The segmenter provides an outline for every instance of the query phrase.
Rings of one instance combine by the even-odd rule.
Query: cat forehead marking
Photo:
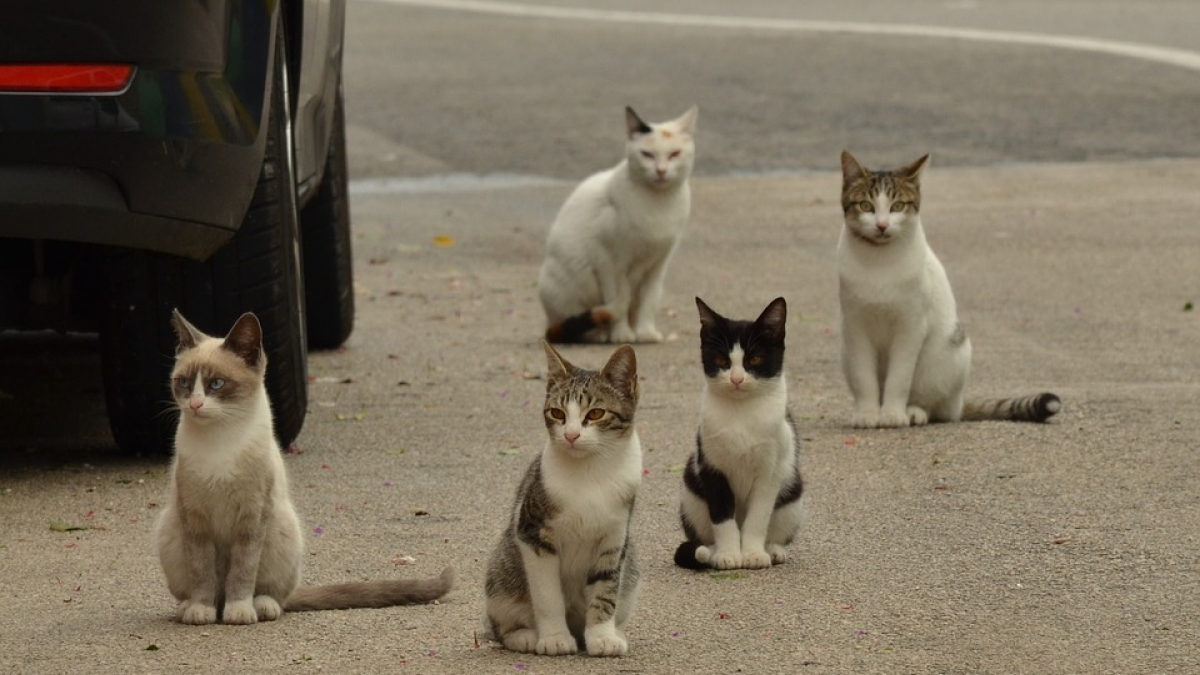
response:
[[[663,138],[667,138],[668,139],[673,137],[673,132],[663,128],[660,132]]]

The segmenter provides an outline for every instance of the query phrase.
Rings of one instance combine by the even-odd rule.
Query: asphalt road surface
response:
[[[1200,672],[1200,470],[1200,354],[1195,303],[1200,302],[1200,66],[1192,67],[1200,4],[1082,0],[740,2],[665,0],[635,2],[429,3],[351,0],[346,65],[359,322],[344,350],[311,355],[311,409],[288,470],[308,535],[310,583],[431,574],[455,564],[460,584],[440,605],[286,615],[275,623],[244,627],[178,625],[152,549],[149,530],[166,494],[165,458],[121,456],[106,433],[94,345],[85,335],[58,340],[5,336],[0,345],[0,543],[0,673],[310,672],[463,673],[1163,674]],[[534,290],[546,229],[575,181],[618,161],[625,104],[654,121],[675,116],[695,102],[701,109],[692,224],[668,278],[659,325],[669,340],[637,347],[643,390],[638,420],[646,467],[634,523],[645,572],[641,600],[629,627],[631,655],[618,661],[524,656],[499,649],[481,633],[483,568],[522,470],[542,445],[542,315]],[[932,151],[922,208],[929,240],[945,264],[976,351],[969,392],[982,396],[1057,391],[1066,407],[1049,425],[982,423],[863,433],[846,427],[852,401],[841,377],[833,252],[839,226],[837,157],[846,146],[869,164],[895,164]],[[686,572],[672,566],[680,469],[690,450],[703,382],[697,347],[696,294],[727,315],[753,316],[778,294],[789,299],[787,386],[803,440],[810,516],[786,566],[723,575]],[[568,359],[598,367],[609,347],[569,348]]]

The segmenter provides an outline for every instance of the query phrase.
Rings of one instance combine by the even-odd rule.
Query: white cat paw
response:
[[[878,428],[901,428],[910,426],[910,419],[906,410],[900,410],[888,409],[886,410],[881,410],[878,423]]]
[[[560,655],[568,655],[577,653],[578,646],[573,636],[569,633],[557,633],[541,637],[538,641],[536,647],[536,652],[541,655],[553,656]]]
[[[695,552],[695,558],[698,563],[703,564],[709,564],[712,558],[712,550],[706,546],[698,546]]]
[[[625,656],[628,652],[627,641],[611,626],[592,626],[585,631],[585,641],[587,652],[590,656],[611,657]]]
[[[272,621],[277,619],[282,615],[283,611],[280,605],[273,597],[266,595],[259,595],[254,598],[253,603],[257,616],[260,621]]]
[[[859,410],[853,415],[850,421],[850,426],[854,428],[866,429],[877,428],[880,424],[880,418],[878,410]]]
[[[720,570],[737,569],[743,566],[742,556],[740,551],[723,551],[718,549],[713,551],[710,561],[712,567]]]
[[[502,641],[505,647],[510,650],[523,653],[532,653],[536,652],[538,644],[537,634],[535,630],[526,628],[513,631],[504,636]]]
[[[639,328],[636,332],[636,340],[640,343],[658,343],[663,341],[663,337],[662,333],[652,326],[648,328]]]
[[[767,547],[767,551],[770,555],[772,564],[778,565],[786,563],[788,560],[788,553],[786,549],[779,545],[775,544],[769,544]]]
[[[758,551],[751,551],[743,553],[742,567],[748,569],[760,569],[769,568],[772,564],[772,557],[763,549]]]
[[[231,602],[226,602],[223,613],[222,618],[223,623],[227,624],[242,625],[254,624],[258,621],[258,617],[254,604],[250,599]]]
[[[616,344],[635,343],[637,340],[637,336],[631,327],[626,324],[613,326],[610,330],[609,335],[609,343]]]
[[[200,625],[213,624],[217,622],[217,611],[215,606],[206,605],[190,600],[185,600],[178,604],[177,613],[180,622],[190,625]]]
[[[915,406],[909,406],[906,411],[911,425],[914,426],[923,426],[928,424],[929,418],[928,413],[922,408]]]

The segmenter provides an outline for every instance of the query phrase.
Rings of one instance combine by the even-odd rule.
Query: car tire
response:
[[[170,313],[176,307],[199,329],[217,337],[224,336],[243,312],[253,311],[262,323],[267,360],[266,387],[272,406],[276,438],[285,448],[299,435],[307,409],[306,323],[304,318],[303,261],[293,168],[291,125],[287,86],[286,48],[282,27],[278,27],[265,152],[259,179],[251,204],[236,235],[204,263],[142,251],[113,255],[105,265],[109,301],[101,339],[106,398],[111,429],[119,447],[130,452],[162,453],[171,452],[177,420],[169,383],[177,340],[171,328]]]
[[[352,262],[347,160],[343,95],[339,86],[323,180],[317,192],[301,212],[308,341],[312,349],[334,349],[342,345],[352,332],[355,314]]]

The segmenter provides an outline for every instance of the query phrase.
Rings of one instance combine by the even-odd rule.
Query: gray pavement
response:
[[[574,179],[612,162],[614,149],[600,115],[578,124],[586,151],[553,152],[568,113],[591,107],[577,98],[535,120],[540,142],[502,114],[491,118],[507,135],[488,146],[477,116],[491,70],[471,74],[472,62],[445,63],[416,102],[403,102],[369,53],[383,54],[384,8],[355,1],[351,17],[358,44],[348,55],[359,322],[344,350],[313,355],[310,417],[288,463],[295,499],[309,531],[308,582],[433,575],[448,563],[458,568],[460,584],[440,605],[300,614],[249,627],[176,625],[149,535],[167,490],[164,459],[122,457],[104,434],[88,339],[19,343],[22,359],[5,358],[5,407],[24,406],[19,425],[7,414],[0,473],[0,673],[342,672],[499,673],[1159,674],[1200,672],[1200,484],[1195,458],[1200,425],[1200,352],[1195,345],[1200,287],[1197,280],[1200,153],[1182,149],[1183,159],[1156,159],[1156,145],[1174,121],[1167,85],[1197,86],[1175,70],[1151,67],[1131,98],[1151,110],[1107,161],[1028,163],[1032,136],[998,134],[1016,155],[999,160],[987,128],[959,142],[961,161],[942,161],[938,149],[925,179],[924,220],[929,240],[946,266],[976,352],[969,392],[985,395],[1056,391],[1066,408],[1050,425],[982,423],[863,433],[844,426],[852,402],[839,370],[833,251],[840,225],[835,151],[846,138],[823,139],[795,165],[756,167],[732,147],[755,126],[749,107],[711,115],[716,89],[703,90],[698,166],[715,159],[694,183],[694,219],[667,281],[661,325],[668,342],[636,347],[644,386],[638,422],[647,469],[633,525],[646,571],[640,604],[629,627],[631,656],[620,660],[530,657],[501,650],[481,638],[483,567],[523,468],[542,446],[542,315],[534,290],[545,231]],[[728,315],[751,315],[779,294],[790,301],[788,373],[792,409],[800,426],[811,516],[786,566],[729,575],[696,574],[672,567],[680,468],[691,448],[701,391],[695,294]],[[903,160],[938,128],[917,114],[892,131],[907,138],[891,147],[854,125],[855,149],[865,162]],[[543,184],[459,190],[438,175],[506,170],[548,178]],[[429,10],[389,9],[408,39],[449,19]],[[371,191],[362,178],[434,176],[431,183]],[[580,364],[599,365],[610,349],[591,345],[566,350]],[[489,20],[457,16],[473,37],[488,36]],[[430,106],[417,116],[378,110],[393,104]],[[550,101],[552,81],[527,90],[534,100]],[[790,169],[782,175],[730,175],[763,168]],[[1071,115],[1047,99],[1046,119]],[[457,128],[478,151],[447,140]],[[830,88],[830,106],[854,108]],[[1105,69],[1079,59],[1088,75]]]

